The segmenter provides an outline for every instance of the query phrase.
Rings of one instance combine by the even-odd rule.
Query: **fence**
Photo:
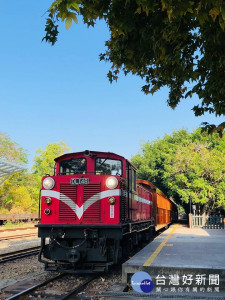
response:
[[[225,227],[225,217],[221,215],[212,215],[208,216],[204,215],[191,215],[190,220],[191,227],[195,228],[198,227],[204,228],[207,229],[224,229]]]

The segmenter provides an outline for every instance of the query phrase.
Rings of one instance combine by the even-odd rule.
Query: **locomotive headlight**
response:
[[[52,203],[52,199],[50,197],[46,197],[44,200],[44,202],[48,205],[50,205]]]
[[[118,183],[118,181],[116,177],[111,176],[106,179],[106,184],[107,188],[111,189],[115,189],[117,187]]]
[[[45,209],[44,212],[46,215],[50,215],[51,214],[51,210],[49,209]]]
[[[43,182],[43,185],[45,189],[52,189],[54,187],[55,183],[54,179],[50,177],[46,177]]]
[[[116,201],[117,200],[113,197],[109,197],[108,200],[108,202],[111,204],[109,205],[114,205]]]

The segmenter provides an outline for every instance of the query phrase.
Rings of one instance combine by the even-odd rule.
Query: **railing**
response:
[[[219,229],[223,229],[225,228],[224,224],[225,220],[225,217],[220,215],[212,215],[214,216],[209,216],[206,221],[204,228]]]
[[[196,215],[192,215],[192,227],[203,227],[205,224],[204,216]]]
[[[202,215],[192,215],[188,217],[192,228],[198,228],[213,229],[224,229],[225,227],[225,217],[221,215],[208,215],[210,216]]]

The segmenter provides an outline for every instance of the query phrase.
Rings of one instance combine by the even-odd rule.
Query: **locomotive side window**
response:
[[[122,161],[118,160],[111,159],[107,158],[96,158],[95,165],[95,170],[96,174],[116,175],[122,175]]]
[[[129,168],[129,189],[131,192],[132,188],[132,170],[133,169]]]
[[[136,172],[133,168],[132,170],[132,190],[135,191],[136,191]]]
[[[132,167],[130,170],[130,186],[132,191],[136,191],[136,172]]]
[[[136,172],[130,165],[129,167],[129,183],[130,191],[136,191]]]
[[[87,168],[86,159],[84,158],[80,158],[76,159],[64,160],[60,162],[60,175],[75,174],[86,174]]]

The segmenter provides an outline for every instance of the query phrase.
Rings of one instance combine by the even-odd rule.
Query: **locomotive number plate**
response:
[[[78,184],[82,185],[89,184],[89,178],[72,178],[70,183],[74,185],[80,185]]]

